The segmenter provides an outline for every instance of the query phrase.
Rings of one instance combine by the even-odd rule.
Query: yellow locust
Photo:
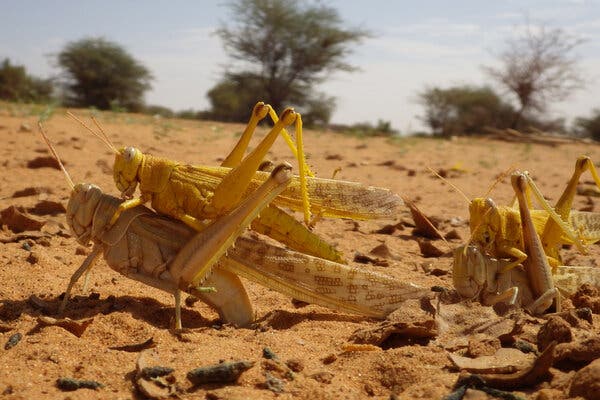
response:
[[[600,188],[600,179],[592,162],[587,156],[582,156],[577,159],[574,172],[561,196],[554,207],[547,202],[539,189],[527,173],[522,174],[527,191],[531,191],[543,209],[531,209],[531,203],[528,199],[533,224],[536,232],[540,237],[545,254],[549,257],[549,261],[552,266],[560,265],[559,250],[563,244],[574,244],[580,251],[585,253],[585,245],[600,241],[600,214],[591,212],[581,212],[571,209],[578,181],[581,175],[585,170],[589,169],[596,183]],[[498,258],[509,258],[513,261],[504,267],[509,269],[523,262],[527,257],[524,247],[521,216],[518,208],[507,206],[497,206],[491,198],[474,198],[469,205],[471,238],[468,242],[480,246],[483,251],[490,256]]]
[[[397,209],[402,203],[400,198],[388,190],[345,181],[314,178],[306,165],[303,152],[301,116],[292,109],[286,109],[279,119],[269,105],[258,103],[254,108],[248,124],[236,146],[219,167],[181,164],[171,160],[145,154],[133,147],[115,148],[99,126],[100,133],[95,133],[116,153],[113,172],[116,185],[124,197],[131,197],[139,184],[141,195],[123,202],[113,218],[113,223],[123,210],[149,202],[154,210],[178,219],[197,230],[202,230],[206,220],[214,220],[228,212],[231,208],[268,178],[270,173],[258,170],[269,150],[279,134],[284,136],[298,161],[299,176],[293,178],[288,186],[260,215],[252,224],[252,228],[277,240],[298,251],[337,262],[344,262],[342,255],[334,248],[285,211],[281,207],[304,211],[305,224],[309,223],[311,211],[319,217],[366,219],[394,217]],[[269,114],[275,125],[254,150],[244,157],[249,142],[258,123]],[[291,140],[284,128],[293,124],[295,128],[297,147]],[[80,121],[88,130],[93,131]]]

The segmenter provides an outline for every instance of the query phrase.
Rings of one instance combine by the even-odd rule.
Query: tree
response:
[[[335,9],[319,4],[314,5],[292,0],[238,0],[228,3],[232,14],[230,25],[223,25],[217,32],[231,58],[239,63],[236,68],[226,71],[224,79],[209,94],[212,103],[216,91],[224,90],[224,85],[237,88],[236,95],[243,99],[237,104],[232,98],[226,102],[229,108],[222,111],[231,112],[231,119],[240,120],[237,115],[244,114],[243,120],[247,119],[249,111],[257,100],[263,100],[269,103],[278,111],[289,104],[301,108],[314,104],[322,104],[328,97],[320,95],[312,95],[315,85],[321,82],[334,71],[354,71],[353,67],[343,60],[351,53],[352,46],[369,35],[365,30],[343,28],[342,20]],[[222,114],[218,102],[213,102],[213,113]],[[251,98],[250,105],[246,104],[247,98]],[[232,110],[239,106],[245,110]],[[334,108],[331,104],[328,113]]]
[[[101,38],[87,38],[70,43],[58,54],[58,65],[65,70],[66,104],[76,106],[87,107],[92,106],[100,109],[123,108],[133,111],[138,111],[143,107],[143,93],[150,88],[151,74],[119,45]]]
[[[507,47],[499,56],[500,67],[484,67],[485,71],[504,88],[515,96],[519,104],[519,108],[510,127],[518,128],[524,115],[531,111],[543,112],[549,102],[565,100],[575,89],[582,87],[582,80],[577,69],[577,59],[573,54],[573,50],[583,41],[569,35],[561,29],[549,29],[544,26],[534,29],[531,25],[527,24],[525,36],[507,41]]]
[[[422,119],[431,129],[433,134],[447,137],[454,135],[469,135],[482,134],[485,127],[505,128],[509,126],[515,112],[512,106],[503,102],[501,98],[491,89],[486,87],[458,86],[445,89],[434,87],[427,88],[418,95],[419,101],[425,108],[425,115]]]
[[[53,88],[51,80],[46,80],[30,76],[26,72],[25,67],[11,64],[10,60],[6,57],[0,65],[0,99],[12,101],[37,102],[45,102],[50,100]]]
[[[596,109],[592,111],[592,115],[590,118],[580,117],[575,120],[575,133],[580,136],[593,138],[595,140],[600,140],[600,109]]]

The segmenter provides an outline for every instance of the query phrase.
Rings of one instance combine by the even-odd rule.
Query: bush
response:
[[[150,88],[151,74],[119,45],[108,41],[102,38],[88,38],[69,43],[58,55],[58,64],[64,71],[66,80],[64,84],[66,92],[65,104],[69,106],[86,107],[95,107],[102,110],[125,110],[137,112],[143,110],[143,93]]]
[[[446,137],[454,135],[474,135],[484,133],[483,128],[487,126],[501,129],[510,127],[515,112],[512,106],[503,102],[497,94],[491,89],[486,87],[459,86],[446,89],[442,89],[435,87],[426,89],[419,95],[419,101],[425,108],[425,115],[422,119],[430,128],[433,134]]]
[[[0,67],[0,99],[11,101],[34,102],[41,103],[50,101],[53,89],[51,80],[47,80],[41,79],[28,75],[24,67],[11,64],[9,59],[5,58]]]
[[[580,117],[575,120],[575,127],[574,129],[576,134],[583,137],[589,137],[595,140],[600,141],[600,109],[596,109],[592,111],[592,116],[589,118]]]

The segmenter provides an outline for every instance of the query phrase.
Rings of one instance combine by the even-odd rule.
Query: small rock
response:
[[[18,233],[26,231],[39,231],[45,223],[45,221],[40,221],[31,217],[17,208],[17,207],[13,205],[1,211],[0,212],[0,225],[6,225],[9,229],[15,233]]]
[[[462,240],[462,238],[458,231],[455,229],[453,229],[444,235],[444,238],[447,240],[453,240],[455,239]]]
[[[586,307],[591,309],[594,314],[600,314],[600,290],[597,288],[589,284],[583,284],[571,298],[574,306],[578,308]]]
[[[250,361],[238,361],[234,362],[223,362],[219,364],[202,367],[192,370],[187,373],[187,379],[195,385],[199,385],[209,383],[231,383],[237,381],[241,374],[254,366],[254,362]]]
[[[333,353],[330,354],[321,359],[322,363],[326,365],[330,364],[336,361],[337,360],[337,356]]]
[[[429,240],[418,238],[417,241],[422,255],[427,258],[434,257],[440,257],[446,253],[436,246]]]
[[[75,251],[75,254],[78,255],[87,255],[87,251],[84,247],[80,246],[78,246]]]
[[[389,249],[389,247],[384,243],[383,243],[379,245],[370,250],[370,254],[380,257],[391,259],[395,258],[394,257]]]
[[[33,251],[31,251],[28,256],[26,260],[28,262],[33,265],[37,263],[40,259],[40,257],[38,253]]]
[[[573,377],[569,392],[569,396],[572,397],[580,396],[587,400],[598,399],[598,393],[600,393],[600,359],[597,359],[589,365],[578,371]]]
[[[573,337],[569,324],[563,319],[559,317],[550,317],[546,323],[538,330],[537,340],[538,350],[543,351],[551,342],[555,341],[558,343],[562,343],[571,342]]]
[[[31,132],[32,130],[31,126],[28,123],[24,122],[20,125],[18,132]]]
[[[326,371],[323,371],[310,375],[311,378],[321,383],[327,384],[331,383],[334,376],[334,374],[330,372]]]
[[[46,167],[60,170],[60,166],[58,162],[51,156],[39,156],[27,162],[27,168],[34,169],[42,168]],[[67,164],[64,162],[63,160],[63,164]]]
[[[25,197],[42,194],[43,193],[47,194],[51,194],[53,193],[52,189],[51,189],[47,187],[27,187],[27,188],[20,190],[14,192],[11,197],[14,198]]]
[[[274,376],[268,372],[266,372],[265,375],[266,380],[263,386],[267,389],[275,393],[280,393],[284,392],[285,384],[283,380],[278,378]]]
[[[27,209],[31,213],[35,215],[43,216],[48,215],[53,215],[61,214],[67,212],[63,204],[59,202],[47,200],[43,200],[38,202],[35,206]]]
[[[276,359],[278,358],[274,351],[269,348],[270,347],[264,347],[263,350],[263,357],[267,359]]]
[[[74,391],[82,388],[93,389],[95,390],[103,387],[104,385],[98,382],[91,380],[81,380],[70,378],[59,378],[56,382],[57,387],[61,390],[66,391]]]
[[[501,347],[501,341],[497,338],[487,338],[483,340],[472,339],[468,341],[468,345],[467,356],[470,357],[475,358],[483,356],[491,356],[495,354]]]
[[[294,372],[298,373],[304,370],[304,364],[302,360],[296,358],[292,358],[287,361],[286,362],[287,367]]]

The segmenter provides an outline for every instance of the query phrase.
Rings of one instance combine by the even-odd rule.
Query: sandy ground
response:
[[[153,340],[159,364],[173,368],[180,398],[234,399],[307,398],[439,399],[451,393],[460,373],[448,356],[452,354],[474,357],[495,352],[500,346],[509,347],[511,342],[526,343],[537,349],[539,329],[547,320],[518,313],[497,315],[492,308],[467,301],[445,300],[440,305],[435,337],[427,340],[400,333],[374,346],[351,347],[354,331],[377,329],[379,321],[329,310],[315,305],[300,306],[277,292],[245,280],[259,323],[253,328],[220,327],[217,314],[201,302],[183,308],[183,323],[187,330],[179,336],[172,333],[173,301],[169,295],[119,275],[100,260],[92,272],[88,293],[83,294],[78,284],[65,316],[78,321],[93,319],[80,338],[58,326],[41,327],[37,320],[41,316],[57,317],[54,313],[70,277],[91,250],[78,245],[67,227],[64,211],[53,215],[33,209],[33,217],[45,223],[41,230],[17,234],[5,227],[1,232],[0,255],[0,397],[14,399],[96,398],[101,399],[143,398],[134,383],[137,353],[110,348]],[[383,242],[391,252],[383,266],[350,263],[426,287],[441,286],[452,290],[452,260],[448,249],[458,247],[469,238],[467,202],[427,170],[427,166],[447,173],[447,178],[471,197],[484,196],[499,175],[511,167],[529,170],[548,199],[556,201],[569,177],[577,155],[586,154],[600,161],[600,145],[579,143],[550,146],[461,138],[451,141],[417,138],[396,139],[355,137],[310,130],[305,133],[305,145],[311,167],[322,177],[330,177],[337,168],[342,168],[335,178],[384,187],[414,201],[425,214],[439,221],[442,232],[457,231],[447,245],[439,239],[431,242],[446,254],[431,258],[424,257],[412,232],[410,212],[403,210],[392,220],[361,222],[324,219],[315,230],[353,261],[356,252],[367,254]],[[147,152],[188,163],[216,165],[223,159],[243,129],[243,125],[158,119],[144,116],[106,113],[98,118],[116,145],[135,145]],[[29,209],[46,200],[66,204],[70,190],[59,170],[47,167],[33,168],[27,163],[49,154],[36,130],[37,117],[24,109],[3,109],[0,113],[0,183],[0,211],[13,205]],[[58,109],[44,124],[75,181],[93,182],[116,196],[111,174],[112,153],[98,140]],[[575,363],[566,360],[530,386],[512,390],[514,394],[526,398],[553,399],[568,398],[579,372],[590,360]],[[186,379],[187,370],[224,361],[248,360],[256,363],[233,384],[192,386]],[[553,322],[569,331],[571,343],[578,343],[600,334],[600,317],[596,314],[589,318],[559,318]],[[105,387],[66,392],[57,389],[56,380],[63,377],[98,381]],[[590,255],[582,256],[569,249],[564,259],[574,264],[596,267],[599,252],[592,246]],[[499,204],[507,204],[513,198],[509,180],[504,178],[489,195]],[[279,139],[269,157],[274,161],[293,160],[285,144]],[[598,198],[578,195],[573,208],[597,211]],[[507,332],[481,327],[484,321],[510,324]],[[391,233],[372,233],[386,225],[402,223]],[[23,337],[12,349],[3,347],[18,332]],[[276,354],[277,361],[267,361],[262,355],[266,347]],[[468,398],[487,398],[482,391],[468,390]],[[42,188],[23,196],[15,193],[28,188]],[[584,187],[593,187],[589,174],[583,177]],[[287,361],[297,372],[288,373]],[[88,117],[89,111],[79,111],[79,116]],[[511,333],[515,320],[520,329]]]

